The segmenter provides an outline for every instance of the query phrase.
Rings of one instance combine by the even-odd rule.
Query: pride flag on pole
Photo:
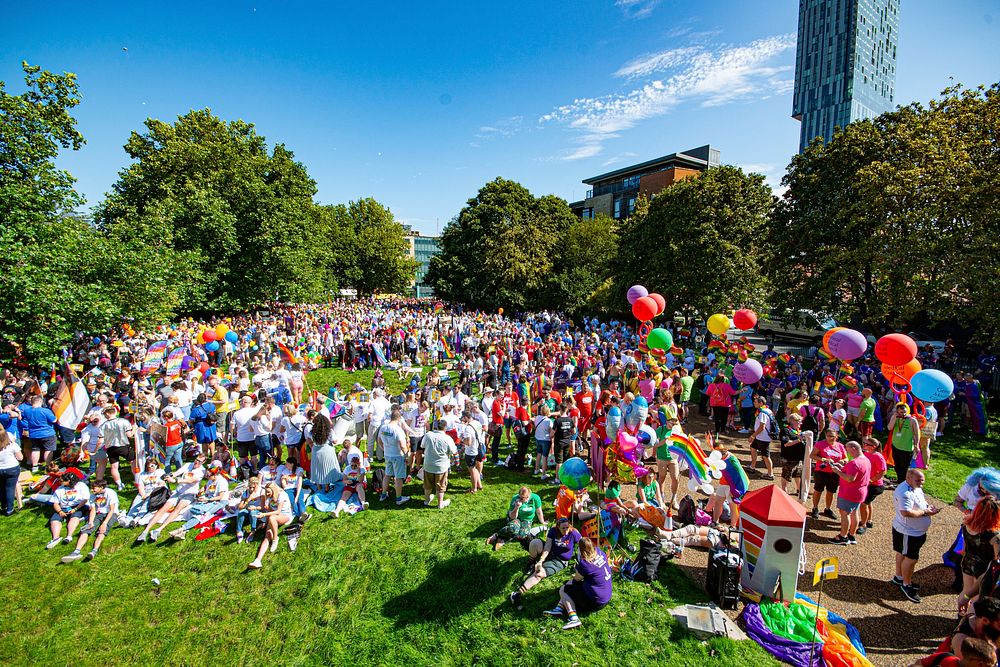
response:
[[[83,383],[67,365],[64,369],[64,375],[58,389],[53,407],[53,411],[60,426],[75,430],[91,407],[91,401]]]
[[[445,336],[439,334],[439,341],[442,347],[442,350],[445,358],[450,359],[455,359],[454,351]]]
[[[280,341],[275,341],[279,356],[281,361],[288,364],[295,363],[295,356],[291,349],[286,345]]]
[[[166,368],[168,377],[175,378],[179,376],[180,374],[183,361],[186,352],[184,348],[180,347],[170,352],[166,360]]]
[[[148,347],[141,369],[141,374],[147,374],[156,371],[163,363],[165,353],[169,342],[165,340],[155,342]]]

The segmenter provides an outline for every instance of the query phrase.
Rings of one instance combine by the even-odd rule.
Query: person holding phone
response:
[[[925,479],[923,471],[913,468],[907,471],[905,481],[899,484],[893,495],[896,512],[892,527],[893,549],[895,553],[895,575],[890,582],[899,587],[906,598],[915,603],[921,602],[918,589],[912,582],[912,576],[933,517],[941,511],[927,502],[922,489]]]

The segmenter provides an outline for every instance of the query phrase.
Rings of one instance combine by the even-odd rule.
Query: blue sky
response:
[[[791,0],[726,1],[691,3],[651,0],[480,3],[203,1],[196,3],[47,3],[44,17],[31,3],[5,3],[0,31],[0,77],[11,91],[21,91],[19,61],[78,74],[83,101],[76,112],[87,146],[59,160],[75,177],[90,206],[100,201],[128,160],[121,146],[148,116],[169,121],[191,109],[209,107],[222,118],[252,121],[268,141],[286,143],[318,183],[320,203],[337,203],[371,195],[390,207],[398,218],[429,234],[445,224],[485,182],[499,176],[519,181],[536,194],[556,194],[570,201],[584,197],[583,177],[708,143],[721,149],[723,162],[763,173],[775,187],[797,146],[799,126],[790,116],[798,2]],[[1000,70],[1000,4],[992,0],[905,0],[901,9],[896,100],[928,100],[953,80],[970,86],[996,81]]]

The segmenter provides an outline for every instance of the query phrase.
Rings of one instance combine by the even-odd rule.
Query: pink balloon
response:
[[[638,446],[638,439],[634,436],[623,430],[618,432],[618,437],[619,451],[623,453],[633,450]]]
[[[650,473],[649,469],[643,466],[637,466],[633,469],[635,475],[637,478],[642,477]]]
[[[733,375],[741,382],[745,384],[753,384],[759,381],[763,375],[763,366],[755,359],[748,359],[747,361],[736,364],[733,370]]]

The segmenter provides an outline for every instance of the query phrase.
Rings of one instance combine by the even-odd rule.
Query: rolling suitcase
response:
[[[735,538],[742,532],[735,529],[730,529],[728,535],[728,543],[711,550],[709,554],[706,581],[706,590],[714,602],[723,609],[735,609],[739,596],[739,585],[743,563],[739,548],[739,540]]]

